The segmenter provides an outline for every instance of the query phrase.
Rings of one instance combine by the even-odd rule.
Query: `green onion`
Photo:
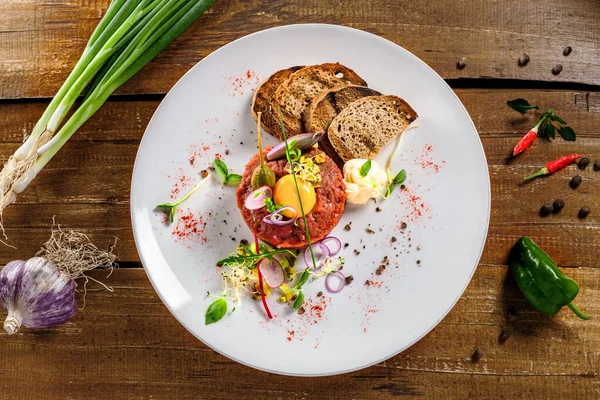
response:
[[[72,71],[49,105],[25,142],[9,159],[0,173],[0,215],[7,206],[15,202],[17,194],[21,193],[75,132],[103,105],[111,94],[151,61],[205,11],[213,4],[215,0],[113,0],[104,16],[90,38],[84,52]],[[89,88],[82,103],[68,120],[61,126],[62,122],[73,106],[88,85]]]

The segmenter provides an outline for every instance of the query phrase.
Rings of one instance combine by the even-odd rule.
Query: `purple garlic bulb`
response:
[[[27,261],[18,260],[10,262],[0,271],[0,297],[8,314],[4,324],[4,329],[9,335],[17,332],[21,325],[31,328],[46,328],[60,325],[70,320],[76,311],[75,292],[75,283],[71,278],[60,271],[53,262],[35,256]]]

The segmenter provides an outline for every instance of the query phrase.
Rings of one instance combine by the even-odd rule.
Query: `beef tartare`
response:
[[[253,172],[260,164],[259,154],[254,155],[246,165],[241,182],[237,190],[237,203],[243,218],[250,229],[262,240],[278,248],[302,248],[308,245],[304,223],[300,210],[297,210],[297,200],[299,194],[305,212],[306,220],[310,234],[311,242],[317,242],[328,235],[338,222],[344,211],[346,198],[345,189],[342,173],[333,161],[323,151],[314,147],[302,153],[299,164],[300,173],[296,172],[296,176],[301,194],[296,189],[287,159],[283,158],[265,163],[274,171],[277,182],[272,192],[271,207],[263,207],[256,209],[249,209],[246,205],[247,198],[254,192],[251,181]],[[282,224],[268,223],[268,217],[273,214],[273,207],[277,208],[285,207],[280,215],[290,219],[296,219],[294,223]],[[311,172],[307,175],[302,173],[304,165],[308,165]],[[262,154],[267,154],[270,148],[266,148]]]

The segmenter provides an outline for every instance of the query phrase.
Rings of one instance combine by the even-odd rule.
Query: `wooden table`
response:
[[[554,158],[572,152],[582,152],[593,161],[600,158],[600,3],[596,0],[549,0],[545,2],[461,0],[450,3],[415,0],[407,2],[310,0],[302,1],[219,0],[207,13],[139,75],[132,79],[77,133],[3,217],[8,236],[18,249],[0,246],[0,262],[31,257],[48,237],[53,215],[61,225],[84,230],[97,244],[105,246],[116,236],[121,268],[107,278],[104,270],[92,274],[115,288],[114,292],[89,291],[86,308],[70,322],[54,330],[21,332],[11,337],[0,333],[0,399],[30,398],[109,399],[259,399],[391,399],[399,396],[431,398],[598,398],[600,394],[600,202],[600,172],[572,166],[551,177],[520,186],[521,177]],[[179,325],[152,290],[135,250],[129,216],[129,186],[135,154],[147,123],[166,92],[194,64],[223,45],[242,36],[271,26],[322,21],[367,30],[400,44],[428,63],[452,86],[472,116],[485,147],[491,175],[492,213],[486,248],[474,278],[460,301],[434,331],[407,351],[379,365],[347,375],[313,379],[277,376],[244,367],[210,350]],[[19,145],[73,66],[92,31],[106,9],[108,0],[0,0],[0,152],[3,162]],[[507,251],[521,235],[531,235],[583,287],[576,302],[593,317],[585,323],[566,310],[551,319],[530,308],[506,272]],[[514,144],[535,122],[534,116],[521,117],[504,103],[519,96],[552,108],[568,121],[578,134],[576,143],[538,141],[534,147],[514,161],[508,157]],[[561,197],[568,204],[560,214],[542,218],[537,214],[542,203]],[[585,180],[578,190],[570,190],[567,182],[578,173]],[[587,204],[593,212],[584,220],[577,219],[577,210]],[[516,62],[526,52],[532,60],[523,68]],[[477,363],[470,362],[476,347],[484,354]],[[503,344],[498,339],[503,329],[511,335]],[[564,67],[558,76],[550,72],[557,63]],[[506,316],[510,307],[517,309],[516,319]],[[457,62],[465,56],[466,68],[457,69]],[[573,47],[570,56],[562,55],[565,46]]]

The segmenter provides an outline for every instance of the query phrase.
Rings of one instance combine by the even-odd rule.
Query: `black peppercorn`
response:
[[[572,189],[576,189],[582,182],[582,177],[578,175],[574,177],[573,177],[570,182],[570,186]]]
[[[552,68],[552,73],[553,75],[557,75],[561,73],[563,68],[561,64],[558,64]]]
[[[572,51],[572,48],[569,46],[568,46],[563,49],[563,55],[566,56],[570,55]]]
[[[479,349],[476,349],[472,355],[471,357],[471,361],[474,363],[475,363],[481,358],[483,354],[482,353]]]
[[[557,213],[558,213],[564,208],[565,204],[564,200],[560,199],[558,199],[554,201],[553,206],[553,210],[552,212],[556,214]]]
[[[589,207],[588,206],[584,206],[579,210],[578,217],[583,219],[584,218],[585,218],[589,215],[591,211]]]
[[[540,211],[540,215],[542,216],[546,216],[552,213],[553,211],[553,205],[550,203],[546,203],[541,207]]]
[[[528,64],[530,60],[530,58],[528,55],[524,53],[519,59],[518,61],[518,65],[520,66],[524,66]]]
[[[596,171],[600,171],[600,160],[596,160],[593,166],[594,170]]]
[[[587,168],[587,167],[590,163],[590,162],[589,158],[585,157],[582,157],[578,162],[577,164],[579,168],[583,170]]]
[[[505,342],[509,337],[510,335],[506,330],[502,330],[502,331],[499,336],[499,343],[501,344]]]

